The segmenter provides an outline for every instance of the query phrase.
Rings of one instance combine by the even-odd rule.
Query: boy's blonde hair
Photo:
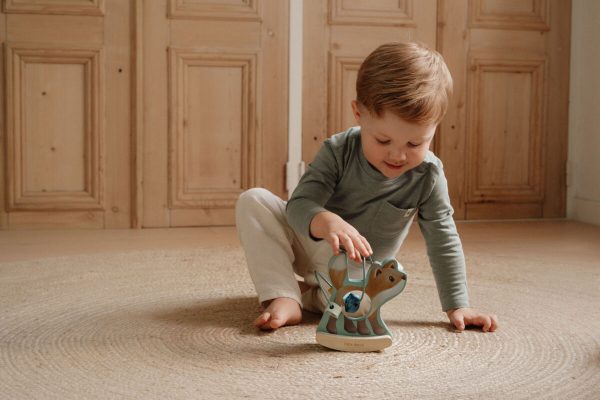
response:
[[[357,101],[371,113],[381,117],[385,111],[391,112],[409,122],[420,124],[438,124],[442,119],[448,107],[449,98],[452,92],[452,77],[441,55],[437,52],[417,43],[398,43],[382,44],[364,60],[359,70],[356,85]]]

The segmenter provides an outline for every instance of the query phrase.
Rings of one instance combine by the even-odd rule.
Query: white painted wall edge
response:
[[[288,161],[286,165],[286,187],[290,196],[297,185],[300,178],[304,171],[304,164],[302,160],[302,98],[303,64],[303,7],[302,0],[289,0],[289,85],[288,118]]]
[[[570,215],[568,215],[568,218],[583,222],[600,226],[600,202],[594,200],[590,200],[577,197],[570,199],[571,207]]]
[[[600,128],[597,123],[597,111],[600,106],[600,80],[597,74],[600,63],[600,51],[596,39],[600,33],[600,26],[597,22],[600,15],[600,2],[581,0],[573,0],[572,5],[571,39],[570,91],[569,114],[569,135],[567,173],[567,218],[593,224],[600,225],[600,159],[597,154],[600,149]]]

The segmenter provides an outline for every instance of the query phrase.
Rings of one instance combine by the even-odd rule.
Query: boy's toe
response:
[[[254,320],[254,325],[259,328],[263,329],[263,326],[268,325],[268,323],[270,319],[271,316],[269,312],[265,312],[258,317],[258,318]]]
[[[276,316],[271,319],[270,324],[269,324],[271,329],[277,329],[284,325],[286,321],[282,318]]]

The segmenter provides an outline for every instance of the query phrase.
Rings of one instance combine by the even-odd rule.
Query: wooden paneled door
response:
[[[0,18],[0,40],[3,46],[1,118],[3,122],[1,139],[2,169],[0,176],[0,229],[75,227],[96,228],[129,227],[131,222],[130,199],[130,48],[130,1],[109,1],[3,0]]]
[[[143,14],[141,35],[142,59],[143,124],[142,199],[142,226],[149,227],[216,225],[234,225],[234,204],[242,190],[256,186],[266,187],[280,196],[285,196],[284,167],[287,159],[288,1],[274,0],[244,0],[221,2],[202,0],[155,0],[137,3]]]
[[[542,218],[565,216],[570,42],[570,0],[440,0],[438,15],[439,24],[438,47],[447,61],[455,82],[455,93],[447,116],[441,125],[436,148],[444,163],[457,219]]]

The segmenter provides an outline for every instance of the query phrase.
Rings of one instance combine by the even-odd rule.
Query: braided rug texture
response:
[[[256,331],[250,324],[260,311],[246,267],[244,255],[239,247],[198,250],[154,251],[76,256],[0,264],[0,399],[92,399],[293,398],[488,399],[600,399],[600,268],[596,265],[574,265],[480,255],[468,258],[470,296],[478,308],[498,314],[502,327],[495,333],[484,334],[477,330],[454,332],[440,308],[433,278],[425,255],[408,255],[400,258],[410,277],[405,291],[382,308],[382,315],[394,335],[394,345],[380,353],[343,353],[326,349],[315,343],[315,329],[320,317],[306,312],[302,324],[268,333]]]

